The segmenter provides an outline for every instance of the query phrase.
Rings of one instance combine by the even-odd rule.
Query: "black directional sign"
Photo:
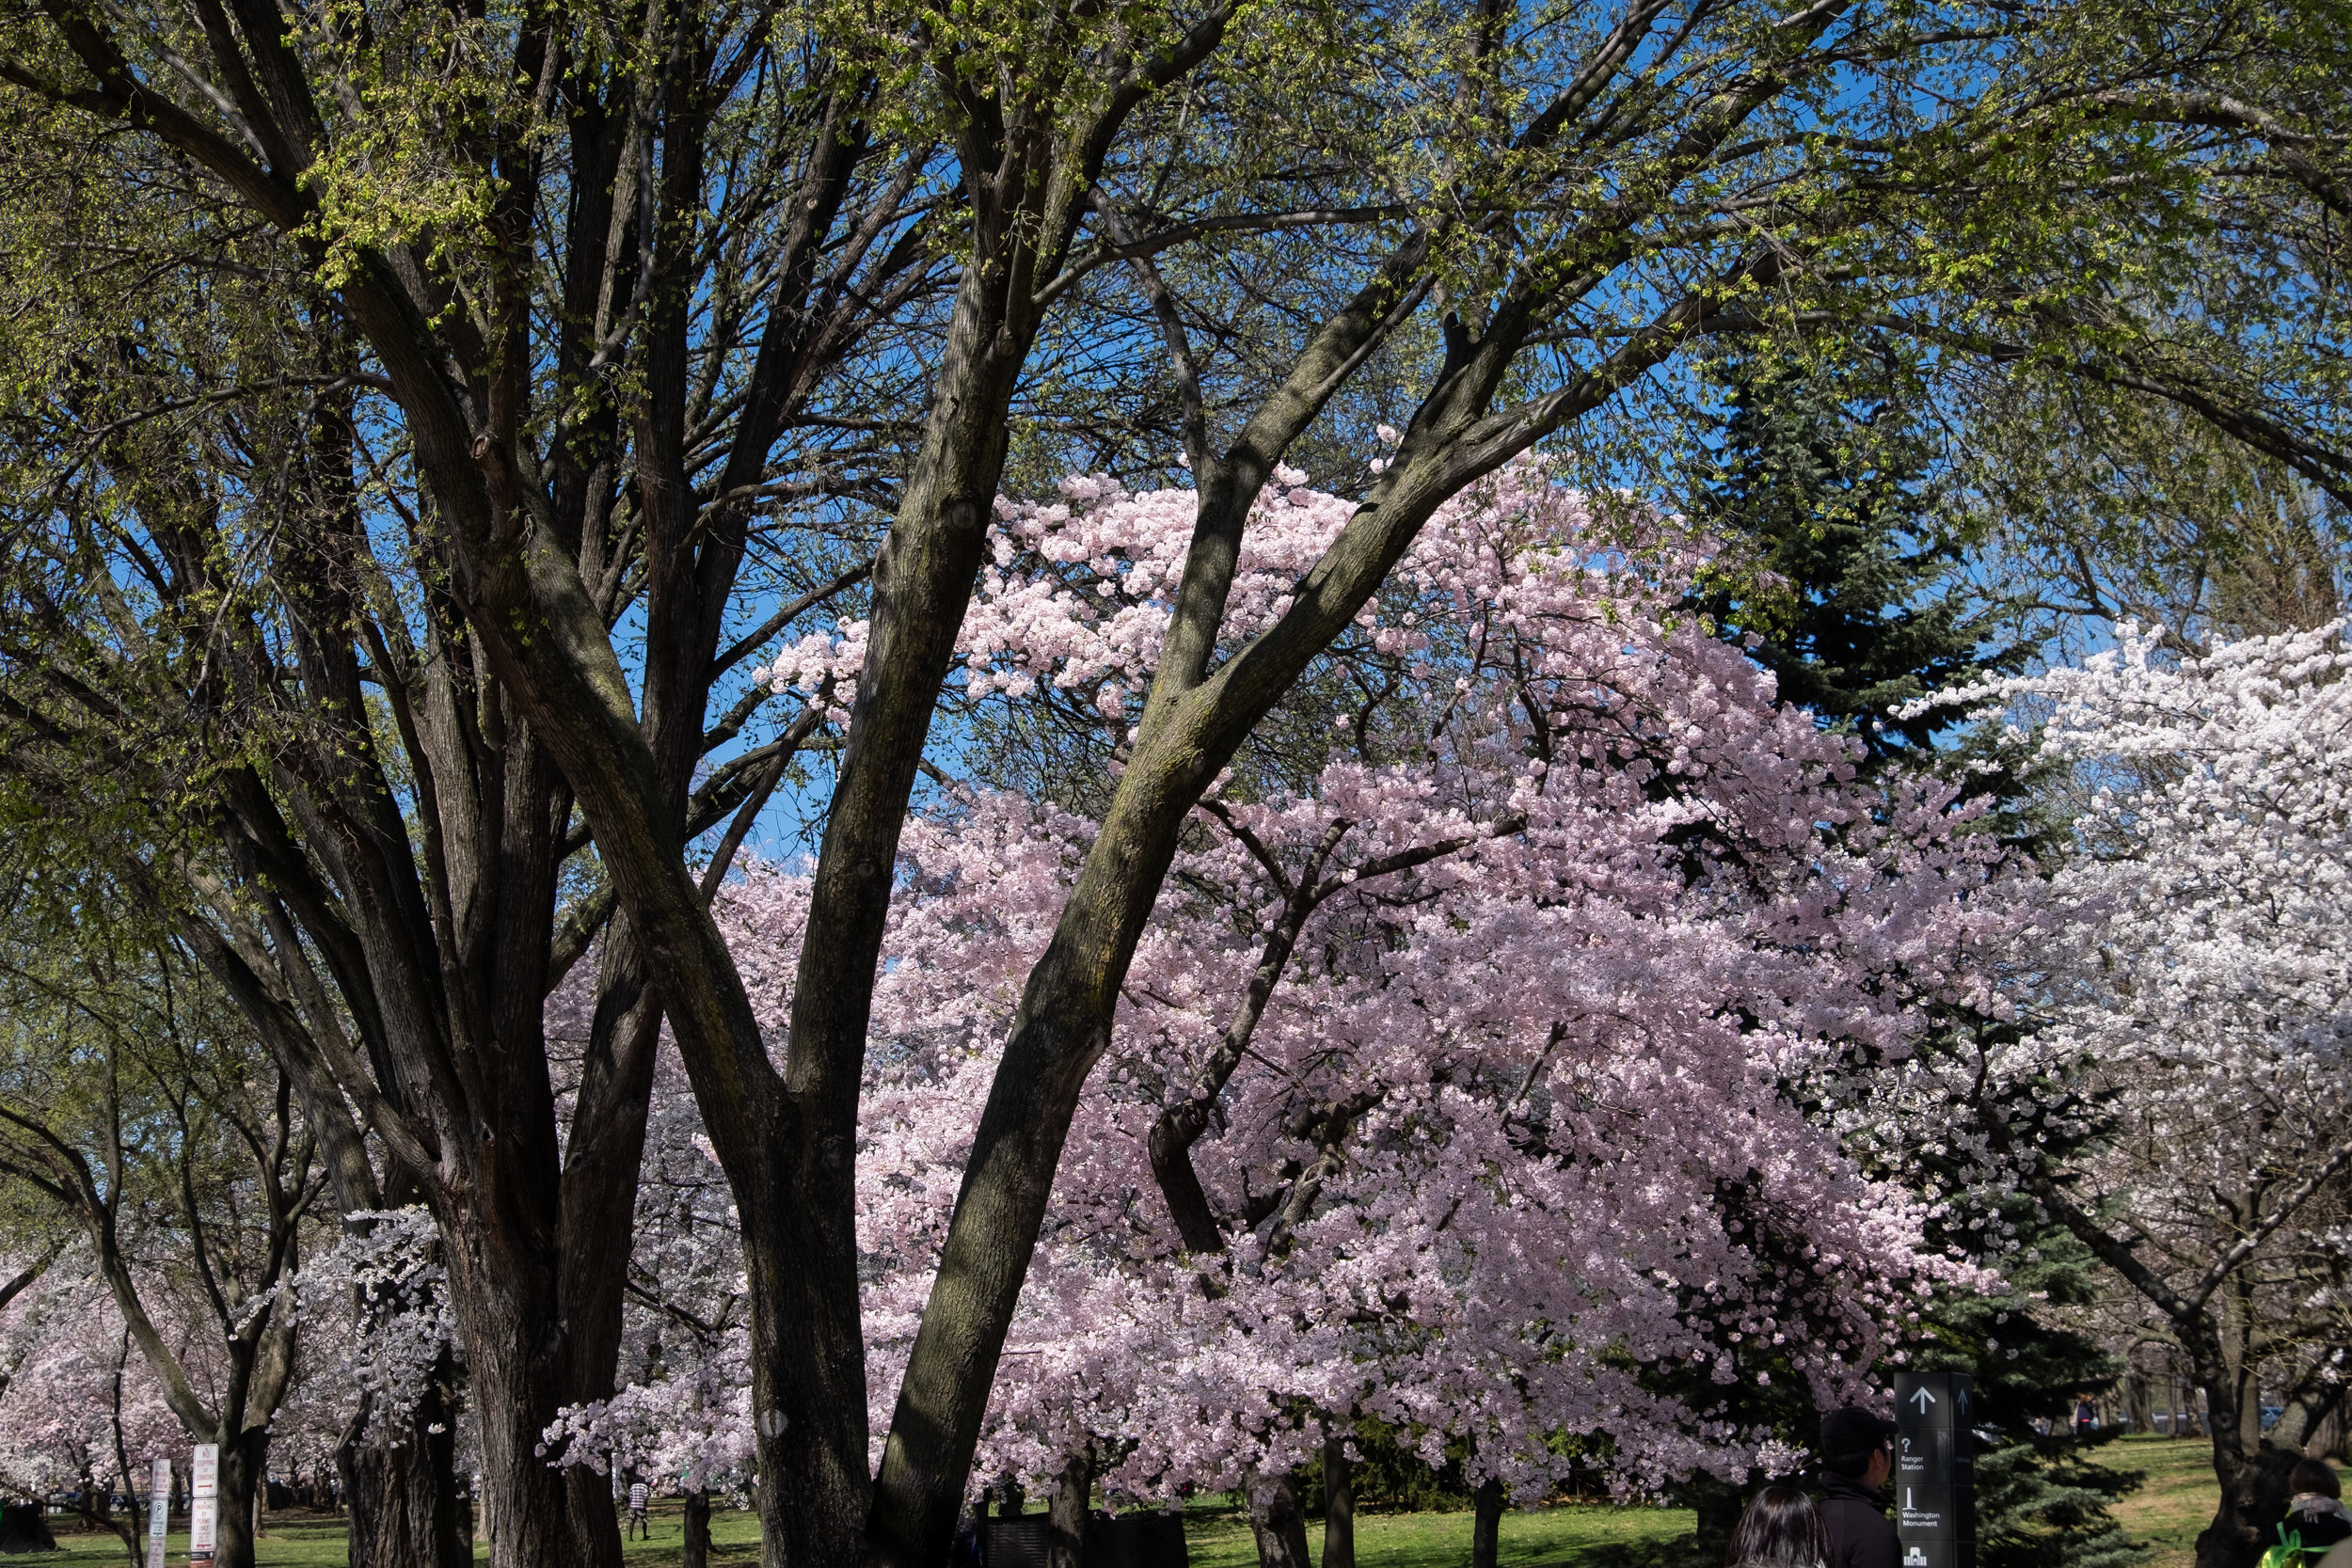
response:
[[[1970,1398],[1972,1378],[1963,1373],[1902,1373],[1897,1375],[1895,1465],[1890,1481],[1902,1568],[1973,1568],[1975,1535]]]

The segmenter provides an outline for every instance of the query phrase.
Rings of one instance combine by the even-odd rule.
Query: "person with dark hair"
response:
[[[1766,1488],[1749,1506],[1735,1528],[1724,1560],[1725,1568],[1827,1568],[1832,1545],[1820,1512],[1810,1497],[1793,1485],[1776,1484]]]
[[[2352,1519],[2341,1500],[2341,1483],[2335,1471],[2326,1461],[2307,1457],[2297,1462],[2289,1474],[2288,1484],[2291,1495],[2287,1515],[2279,1528],[2282,1544],[2292,1536],[2305,1555],[2304,1561],[2352,1536]]]
[[[1819,1511],[1830,1544],[1826,1568],[1899,1568],[1900,1555],[1896,1529],[1886,1515],[1887,1501],[1882,1491],[1893,1470],[1893,1423],[1850,1403],[1823,1417],[1820,1446],[1823,1500]]]

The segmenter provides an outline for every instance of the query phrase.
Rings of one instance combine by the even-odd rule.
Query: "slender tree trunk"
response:
[[[1286,1472],[1273,1478],[1250,1477],[1246,1488],[1250,1523],[1256,1542],[1261,1568],[1311,1568],[1305,1516],[1294,1478]]]
[[[1470,1568],[1496,1568],[1499,1550],[1499,1529],[1505,1500],[1504,1488],[1499,1480],[1490,1479],[1482,1482],[1475,1492]]]
[[[1326,1506],[1324,1546],[1321,1568],[1356,1568],[1353,1524],[1355,1502],[1352,1462],[1346,1454],[1346,1429],[1334,1425],[1327,1434],[1324,1449],[1323,1471]]]
[[[680,1568],[707,1568],[710,1541],[710,1502],[707,1491],[700,1488],[688,1492],[685,1497],[683,1518],[684,1539]]]
[[[1050,1535],[1047,1555],[1047,1568],[1083,1568],[1087,1526],[1093,1481],[1093,1463],[1090,1449],[1083,1449],[1067,1460],[1050,1507]]]

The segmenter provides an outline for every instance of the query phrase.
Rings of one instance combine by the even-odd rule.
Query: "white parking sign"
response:
[[[151,1475],[150,1515],[146,1561],[146,1568],[164,1568],[170,1498],[171,1468],[168,1459],[157,1458],[152,1462]]]
[[[194,1449],[191,1478],[191,1497],[189,1560],[191,1566],[211,1564],[216,1553],[216,1531],[218,1448],[215,1445],[198,1445]]]

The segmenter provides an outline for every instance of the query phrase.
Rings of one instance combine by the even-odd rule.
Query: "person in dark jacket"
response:
[[[2352,1537],[2352,1519],[2341,1500],[2341,1483],[2334,1469],[2321,1459],[2306,1458],[2297,1462],[2289,1475],[2290,1503],[2287,1516],[2280,1528],[2280,1540],[2295,1535],[2309,1563],[2332,1544]]]
[[[1887,1501],[1882,1490],[1892,1473],[1894,1425],[1851,1403],[1828,1414],[1822,1421],[1820,1448],[1823,1498],[1820,1512],[1831,1544],[1827,1568],[1900,1568],[1900,1552],[1895,1527],[1886,1515]]]

